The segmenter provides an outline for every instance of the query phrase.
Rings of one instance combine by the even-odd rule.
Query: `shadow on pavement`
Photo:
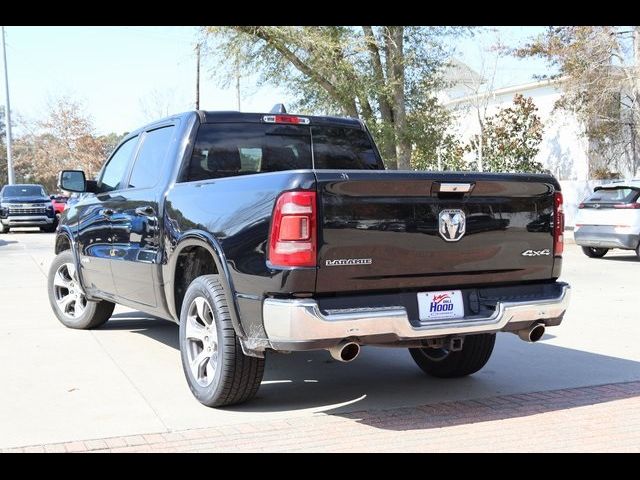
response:
[[[248,403],[223,409],[236,412],[279,412],[314,409],[330,415],[342,415],[380,428],[393,429],[424,429],[526,415],[596,403],[640,394],[620,394],[615,398],[602,394],[577,399],[541,399],[522,408],[496,409],[474,402],[522,392],[542,392],[587,386],[640,381],[640,362],[542,343],[528,344],[511,335],[499,335],[493,356],[483,370],[472,376],[454,379],[440,379],[427,376],[415,365],[406,349],[365,347],[357,360],[347,364],[334,361],[325,351],[299,352],[288,354],[268,354],[263,382],[256,398]],[[136,312],[117,314],[102,328],[124,330],[143,335],[173,348],[178,349],[178,327],[171,322]],[[400,416],[397,422],[381,421],[381,416],[388,417],[385,411]],[[554,335],[545,335],[544,340],[552,339]]]
[[[42,233],[48,235],[55,235],[55,233],[44,232],[38,229],[40,228],[37,227],[17,227],[19,228],[14,228],[10,229],[9,233],[31,234],[35,234]]]
[[[14,244],[19,242],[11,240],[8,241],[0,238],[0,247],[10,244]]]
[[[176,324],[172,322],[158,317],[154,317],[141,312],[127,312],[112,315],[111,319],[99,329],[104,330],[130,330],[132,333],[141,334],[175,349],[179,349],[178,336],[178,328]]]
[[[640,263],[637,256],[634,254],[630,254],[632,255],[621,256],[623,255],[615,256],[606,256],[597,260],[604,261],[612,261],[633,262]]]

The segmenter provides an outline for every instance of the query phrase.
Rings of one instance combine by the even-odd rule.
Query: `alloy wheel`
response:
[[[207,387],[213,382],[216,372],[218,361],[218,338],[216,324],[211,306],[204,297],[196,297],[189,306],[185,327],[185,342],[187,359],[192,376],[201,387]]]
[[[87,302],[84,292],[79,284],[76,269],[74,263],[65,263],[58,268],[55,274],[53,282],[55,301],[62,314],[71,319],[76,319],[82,315],[86,308]]]

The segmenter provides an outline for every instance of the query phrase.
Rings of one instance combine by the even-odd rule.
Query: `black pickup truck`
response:
[[[73,328],[96,328],[108,320],[116,302],[179,323],[179,341],[184,372],[190,389],[200,402],[213,407],[243,402],[255,396],[263,376],[265,353],[325,349],[338,361],[355,360],[362,345],[407,347],[416,363],[427,373],[444,378],[471,374],[482,368],[491,356],[497,331],[514,332],[526,341],[538,341],[547,327],[560,324],[568,304],[570,286],[557,280],[561,272],[563,243],[562,197],[558,182],[549,175],[387,171],[367,128],[360,121],[347,118],[195,111],[167,118],[130,133],[113,153],[95,181],[86,180],[83,172],[70,170],[59,173],[60,189],[89,193],[62,214],[48,283],[50,304],[61,323]]]

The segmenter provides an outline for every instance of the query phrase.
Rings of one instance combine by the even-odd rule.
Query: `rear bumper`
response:
[[[631,231],[630,227],[600,226],[585,226],[574,229],[574,237],[576,245],[583,246],[601,248],[611,248],[634,249],[637,247],[640,240],[640,235],[636,232]]]
[[[525,327],[536,321],[541,321],[548,325],[559,325],[568,306],[571,287],[567,284],[558,282],[553,295],[520,301],[498,301],[492,314],[488,316],[472,316],[454,320],[416,324],[411,322],[406,308],[402,306],[346,309],[342,311],[323,312],[314,299],[265,299],[263,306],[263,323],[270,343],[275,350],[307,350],[331,346],[347,338],[356,339],[361,343],[395,343],[439,337],[517,330]]]
[[[3,225],[7,227],[19,227],[42,226],[51,225],[54,223],[55,217],[48,217],[43,215],[41,216],[31,215],[21,216],[14,215],[4,218],[0,219]]]

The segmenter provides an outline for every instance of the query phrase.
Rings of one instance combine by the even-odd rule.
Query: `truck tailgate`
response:
[[[547,175],[460,173],[353,171],[317,170],[316,174],[320,208],[320,231],[316,292],[370,291],[396,289],[429,289],[478,284],[492,284],[551,279],[553,268],[553,193],[560,188],[554,178]]]

